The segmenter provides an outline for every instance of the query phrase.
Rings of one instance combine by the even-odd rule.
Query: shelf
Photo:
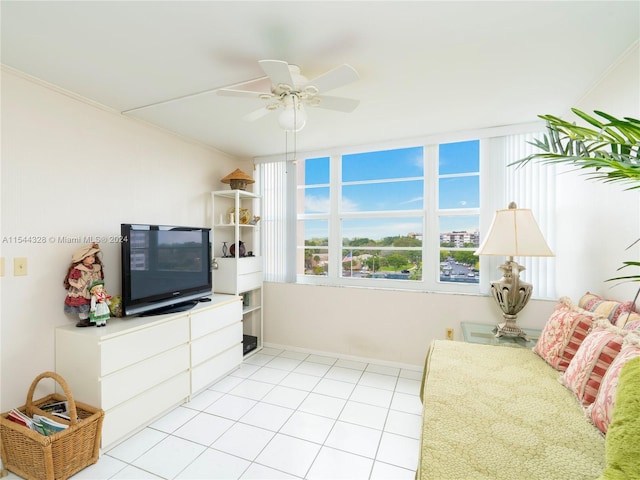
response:
[[[263,308],[259,305],[255,306],[243,307],[242,313],[244,314],[242,315],[249,313],[253,311],[260,310],[258,309]]]
[[[257,348],[247,353],[245,357],[254,354],[262,348],[263,326],[263,290],[263,262],[261,246],[261,223],[230,223],[228,213],[233,210],[238,211],[245,209],[250,212],[250,218],[261,216],[261,197],[255,193],[239,190],[223,190],[211,192],[211,203],[212,247],[218,266],[213,275],[214,292],[243,296],[248,303],[242,307],[243,334],[257,338]],[[244,244],[245,252],[252,252],[253,256],[222,256],[223,244],[227,245],[227,255],[230,255],[231,245],[238,245],[241,240]]]
[[[256,228],[257,226],[258,225],[246,224],[242,224],[242,223],[237,225],[235,224],[224,224],[218,223],[214,225],[214,228],[219,228],[230,227],[234,228],[238,226],[242,228]]]
[[[212,194],[218,196],[234,199],[238,196],[244,198],[250,199],[252,198],[256,199],[260,198],[260,196],[251,192],[243,190],[221,190],[217,191],[213,191]]]

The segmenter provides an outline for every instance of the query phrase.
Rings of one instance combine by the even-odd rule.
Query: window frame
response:
[[[416,291],[429,291],[471,293],[480,293],[482,274],[479,283],[460,283],[440,281],[440,241],[439,218],[443,211],[449,216],[462,215],[480,215],[480,208],[468,209],[438,209],[439,192],[438,149],[439,144],[476,140],[482,145],[482,138],[467,138],[444,141],[431,145],[409,142],[380,146],[370,145],[365,148],[333,150],[330,154],[305,155],[306,158],[329,158],[329,178],[330,211],[324,214],[297,212],[296,222],[321,219],[328,221],[328,257],[329,267],[327,275],[309,275],[298,272],[296,276],[296,283],[314,285],[347,286]],[[421,217],[422,223],[422,280],[354,278],[342,276],[343,245],[341,224],[343,219],[372,218],[387,218],[391,216],[411,218]],[[361,183],[357,181],[342,182],[342,156],[357,153],[423,147],[423,176],[403,178],[399,181],[408,181],[418,179],[423,181],[423,205],[420,210],[344,212],[341,207],[343,186]],[[301,198],[301,193],[316,186],[308,186],[299,183],[296,187],[297,198]],[[483,151],[481,146],[479,154],[479,176],[482,177]],[[306,249],[306,245],[297,245],[296,249]],[[401,247],[388,248],[388,250],[401,250]],[[299,172],[298,179],[304,179],[304,175]],[[451,176],[466,176],[470,175],[465,173]]]

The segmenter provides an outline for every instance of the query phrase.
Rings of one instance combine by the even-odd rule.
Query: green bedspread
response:
[[[605,467],[605,440],[597,428],[590,424],[572,393],[558,382],[559,374],[529,349],[505,347],[439,340],[432,343],[427,358],[422,389],[423,411],[420,459],[416,478],[426,480],[464,479],[545,480],[596,479]]]

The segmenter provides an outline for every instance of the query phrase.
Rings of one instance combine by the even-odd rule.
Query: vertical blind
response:
[[[535,161],[531,161],[524,165],[506,167],[511,163],[538,151],[530,142],[543,136],[543,132],[512,135],[503,138],[505,167],[505,196],[510,201],[515,201],[518,207],[531,209],[543,235],[553,252],[555,244],[555,180],[556,170],[554,166]],[[537,298],[556,298],[555,273],[555,257],[520,257],[516,260],[527,269],[521,274],[522,278],[533,285],[533,296]]]
[[[262,239],[264,267],[264,280],[271,282],[295,282],[295,264],[296,242],[295,234],[296,204],[296,185],[295,164],[291,162],[277,161],[257,163],[256,182],[258,192],[262,197]]]

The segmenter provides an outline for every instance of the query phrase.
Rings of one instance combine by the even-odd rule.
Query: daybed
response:
[[[430,346],[426,360],[421,393],[423,412],[419,463],[416,478],[421,480],[472,479],[510,480],[626,479],[640,478],[640,335],[614,326],[599,314],[589,313],[563,297],[556,308],[534,349],[487,345],[441,340],[434,341]],[[634,367],[632,387],[633,414],[624,419],[622,411],[611,419],[616,390],[622,391],[621,372]],[[598,358],[592,367],[587,366],[589,356]]]

